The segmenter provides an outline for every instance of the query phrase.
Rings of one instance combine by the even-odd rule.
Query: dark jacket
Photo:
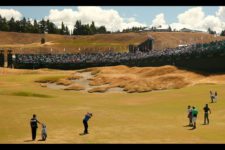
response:
[[[33,118],[30,120],[31,129],[32,128],[38,128],[38,125],[39,121],[37,119]]]

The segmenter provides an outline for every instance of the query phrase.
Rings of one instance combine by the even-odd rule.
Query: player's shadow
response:
[[[40,139],[37,141],[45,141],[47,140]]]
[[[33,140],[26,140],[23,142],[33,142]]]
[[[191,127],[193,126],[187,125],[182,126],[185,127]]]
[[[192,127],[194,126],[187,125],[182,126],[184,127],[188,127],[190,128],[186,130],[193,130],[197,129]]]
[[[189,128],[191,129],[187,129],[190,130],[195,130],[197,128]]]
[[[82,136],[87,135],[87,133],[81,133],[78,135]]]

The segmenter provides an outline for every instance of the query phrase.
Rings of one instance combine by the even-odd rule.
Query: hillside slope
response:
[[[0,48],[6,49],[10,48],[19,53],[47,53],[51,52],[56,53],[73,53],[81,51],[83,52],[86,51],[96,52],[103,51],[128,51],[128,44],[138,44],[144,41],[151,35],[154,39],[154,49],[172,48],[176,47],[180,44],[199,43],[203,42],[204,43],[212,41],[225,39],[225,37],[215,37],[212,35],[204,33],[195,33],[173,32],[153,32],[131,33],[124,33],[104,34],[100,34],[84,36],[68,36],[49,34],[36,34],[26,33],[4,32],[0,32],[0,38],[1,36],[0,44]],[[40,40],[43,36],[46,40],[46,43],[41,45]]]

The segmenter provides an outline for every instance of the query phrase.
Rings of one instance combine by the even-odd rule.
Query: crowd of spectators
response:
[[[117,63],[119,64],[123,62],[135,62],[135,60],[139,60],[146,59],[150,60],[169,59],[177,59],[187,57],[187,58],[191,58],[210,57],[216,55],[225,55],[225,41],[216,41],[212,42],[203,44],[194,44],[181,47],[171,48],[167,48],[162,50],[158,50],[154,49],[149,51],[150,52],[142,52],[138,51],[135,53],[130,53],[126,52],[122,53],[116,52],[89,53],[66,54],[16,54],[16,58],[14,63],[25,64],[66,64],[71,63],[69,64],[94,63],[99,63],[97,64],[103,63],[108,64],[112,63]]]

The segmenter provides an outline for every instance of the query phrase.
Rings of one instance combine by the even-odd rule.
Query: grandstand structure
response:
[[[194,38],[196,42],[189,42],[192,44],[178,45],[181,38],[188,33],[174,33],[174,37],[178,35],[177,41],[172,40],[172,45],[167,44],[170,39],[164,33],[141,33],[126,33],[119,36],[114,34],[107,36],[100,35],[86,36],[79,37],[78,41],[71,39],[63,39],[66,44],[58,47],[60,50],[59,54],[50,43],[50,45],[44,45],[43,48],[50,49],[49,51],[38,51],[39,46],[33,47],[27,47],[30,48],[34,48],[35,50],[27,49],[30,51],[21,50],[21,47],[14,46],[13,43],[11,44],[2,45],[3,47],[0,51],[0,67],[12,67],[24,69],[50,68],[57,69],[80,69],[93,67],[123,65],[132,66],[153,66],[172,65],[184,67],[191,67],[195,69],[225,71],[225,38],[214,38],[209,35],[206,35],[208,39],[204,42],[198,38],[203,36],[199,34]],[[67,44],[71,46],[71,48],[79,48],[79,51],[68,51],[66,46]],[[188,36],[194,36],[195,34],[189,32]],[[126,46],[128,49],[121,51],[117,49],[125,49]],[[90,44],[84,48],[80,45],[85,45]],[[167,45],[169,46],[160,47],[160,45]],[[98,50],[102,48],[105,50]],[[16,40],[12,38],[12,41]],[[97,48],[96,45],[100,45]]]
[[[148,39],[141,43],[137,45],[129,45],[129,49],[128,47],[130,53],[136,53],[137,51],[144,52],[148,52],[152,50],[153,48],[154,43],[154,39],[152,38],[148,38]]]
[[[154,66],[173,65],[178,67],[182,67],[191,69],[207,71],[225,71],[225,40],[223,41],[219,41],[207,43],[201,44],[203,43],[194,44],[183,47],[169,48],[160,51],[153,49],[150,51],[144,52],[138,51],[134,53],[130,53],[126,52],[122,53],[118,52],[90,53],[66,54],[16,54],[16,59],[12,62],[16,69],[17,68],[35,69],[40,68],[66,69],[80,69],[94,67],[124,65],[132,67],[138,66],[141,67]]]
[[[10,49],[1,49],[0,52],[0,67],[6,67],[4,68],[8,67],[12,68],[13,66],[13,51]]]

